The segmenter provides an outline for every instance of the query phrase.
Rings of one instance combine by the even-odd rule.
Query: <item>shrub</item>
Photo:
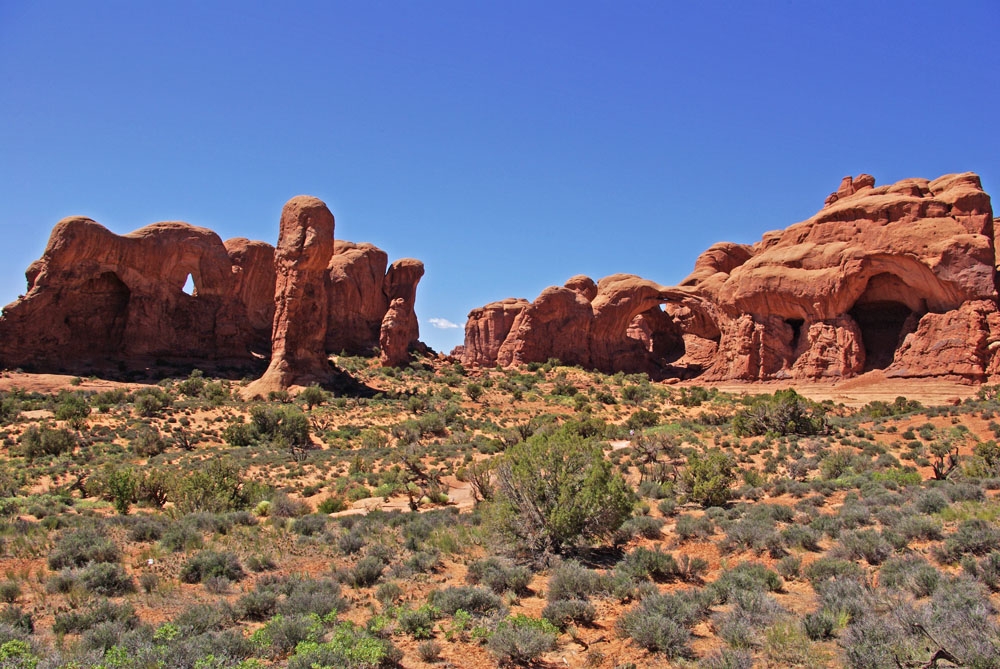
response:
[[[892,545],[876,531],[867,529],[842,533],[840,537],[840,544],[834,551],[835,556],[854,560],[865,559],[870,565],[879,565],[892,555],[893,551]]]
[[[479,587],[457,586],[459,587],[449,587],[431,592],[428,598],[429,603],[447,615],[452,615],[460,609],[475,615],[484,615],[505,609],[503,603],[499,596],[487,589]]]
[[[530,618],[522,614],[501,622],[488,640],[487,647],[501,665],[511,663],[522,665],[531,663],[539,659],[542,654],[555,648],[558,631],[548,620]]]
[[[806,435],[815,435],[825,430],[826,423],[820,407],[799,395],[792,389],[776,391],[773,396],[762,395],[755,399],[750,407],[737,412],[732,421],[733,431],[738,436],[757,436],[771,433],[781,435],[791,434]]]
[[[810,640],[819,641],[833,638],[841,623],[839,613],[826,609],[821,609],[820,611],[806,614],[803,619],[802,623],[803,629]]]
[[[531,580],[531,572],[526,568],[507,563],[497,558],[492,557],[469,564],[468,578],[471,583],[484,585],[490,588],[494,593],[501,594],[508,591],[524,595]]]
[[[1000,531],[995,528],[991,522],[977,518],[974,518],[961,522],[955,532],[946,538],[943,545],[935,546],[932,551],[936,559],[943,563],[955,563],[962,555],[970,554],[978,556],[987,554],[995,547],[1000,539]]]
[[[286,593],[286,597],[278,603],[277,611],[285,615],[317,615],[324,618],[332,613],[346,610],[349,606],[349,602],[342,596],[340,586],[336,581],[327,578],[309,579],[293,581]]]
[[[632,509],[634,494],[622,478],[613,472],[600,447],[566,430],[548,435],[540,433],[510,448],[495,467],[496,494],[489,510],[494,527],[530,550],[558,551],[580,539],[600,539],[609,537],[626,520]]]
[[[717,579],[709,588],[709,592],[719,603],[725,603],[729,601],[739,593],[752,591],[769,592],[779,592],[783,586],[783,581],[778,574],[759,563],[742,562],[733,568],[722,572]]]
[[[774,622],[783,610],[773,597],[759,590],[736,592],[736,605],[728,612],[719,614],[714,617],[714,622],[718,635],[733,648],[750,648],[761,644],[761,631]]]
[[[111,562],[117,562],[121,557],[120,551],[112,541],[96,530],[91,528],[81,528],[76,530],[68,531],[57,540],[56,545],[50,553],[47,562],[50,569],[57,570],[70,567],[83,567],[90,563]]]
[[[305,536],[313,536],[321,534],[325,529],[328,519],[326,515],[313,514],[299,518],[293,523],[292,530],[296,533]]]
[[[548,583],[546,595],[548,602],[563,600],[585,600],[603,590],[603,584],[601,574],[585,567],[574,561],[565,561],[554,569]]]
[[[619,530],[617,534],[630,538],[638,536],[653,540],[662,538],[661,528],[665,523],[664,519],[647,516],[637,516],[626,521]]]
[[[571,623],[586,625],[592,624],[596,618],[596,608],[588,601],[577,599],[562,599],[551,602],[544,607],[541,616],[562,631]]]
[[[677,517],[675,527],[675,531],[682,540],[692,539],[690,538],[708,539],[714,532],[714,526],[710,518],[706,516],[696,516],[689,514],[682,514]]]
[[[821,557],[807,566],[804,573],[805,577],[809,580],[813,588],[819,590],[827,582],[834,579],[846,578],[860,581],[864,579],[864,570],[854,562],[831,557]]]
[[[653,550],[638,547],[626,556],[623,562],[616,568],[633,579],[650,579],[656,581],[666,581],[676,579],[680,576],[680,570],[678,564],[670,553],[661,552],[658,548]]]
[[[686,590],[665,594],[652,594],[643,598],[637,606],[626,612],[620,617],[617,625],[620,632],[646,650],[663,653],[669,658],[691,657],[689,626],[706,617],[709,602],[700,592],[692,590]]]
[[[246,576],[236,555],[230,552],[218,552],[210,550],[204,550],[192,556],[183,566],[180,575],[181,580],[186,583],[200,583],[211,577],[223,577],[233,581],[240,581]]]
[[[435,620],[438,616],[438,611],[433,607],[426,604],[416,609],[402,609],[396,618],[401,630],[410,635],[416,639],[430,639],[433,635],[433,625]]]
[[[278,594],[270,590],[262,590],[258,589],[247,593],[237,600],[235,609],[238,619],[262,622],[267,620],[273,616],[277,609]]]
[[[229,459],[214,459],[176,479],[170,495],[179,511],[186,513],[201,511],[216,513],[237,510],[247,509],[262,499],[263,491],[260,486],[249,483],[244,478],[240,467]]]
[[[86,590],[97,595],[108,597],[117,597],[136,591],[135,581],[124,569],[120,564],[103,562],[88,565],[80,574],[80,581]]]
[[[173,552],[177,552],[203,548],[204,541],[201,533],[190,523],[183,520],[182,521],[173,523],[167,527],[163,534],[160,544],[164,549]]]
[[[20,597],[22,591],[20,586],[16,581],[10,580],[3,581],[0,581],[0,601],[8,603],[12,603]]]
[[[131,541],[138,542],[147,542],[156,541],[162,538],[163,534],[167,527],[167,523],[163,518],[156,516],[140,514],[133,517],[128,526],[128,536]]]
[[[402,653],[390,642],[380,638],[349,622],[345,622],[336,626],[332,632],[330,640],[322,643],[310,641],[300,643],[295,649],[295,654],[288,660],[288,669],[312,669],[316,667],[336,667],[346,669],[379,669],[386,666],[391,666],[402,659]]]
[[[689,456],[681,478],[689,500],[700,504],[704,507],[722,506],[732,498],[731,488],[736,479],[736,462],[732,456],[714,448],[704,453],[692,452]]]
[[[347,582],[351,585],[356,588],[368,587],[375,584],[380,578],[386,566],[385,562],[379,557],[375,555],[367,555],[359,560],[355,566],[347,573]]]
[[[21,435],[19,439],[20,447],[20,454],[30,460],[43,456],[55,456],[72,451],[78,444],[78,438],[72,431],[62,428],[52,428],[45,426],[30,425]]]

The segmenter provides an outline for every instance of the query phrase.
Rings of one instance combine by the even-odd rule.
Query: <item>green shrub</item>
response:
[[[416,639],[430,639],[433,635],[433,628],[434,622],[439,615],[438,611],[432,606],[426,604],[416,609],[411,609],[407,608],[400,611],[397,617],[397,621],[401,630]]]
[[[19,439],[20,447],[20,454],[30,460],[44,456],[54,456],[73,451],[78,444],[78,437],[69,430],[62,428],[51,428],[46,426],[30,425],[21,435]]]
[[[379,557],[375,555],[369,555],[360,559],[356,565],[347,573],[347,582],[354,587],[358,588],[367,587],[375,584],[380,578],[386,566],[385,562]]]
[[[581,539],[601,539],[610,537],[631,513],[635,495],[622,478],[614,472],[599,446],[563,429],[550,435],[540,433],[510,448],[494,468],[496,491],[494,501],[490,503],[490,518],[494,528],[528,550],[560,552],[563,548]]]
[[[711,519],[705,515],[697,516],[690,514],[680,514],[677,518],[675,526],[675,531],[682,541],[694,538],[703,539],[708,539],[714,532],[714,526]]]
[[[754,399],[751,406],[737,412],[732,421],[733,431],[738,436],[758,436],[770,433],[780,435],[794,434],[801,435],[814,435],[826,430],[826,423],[821,407],[797,394],[793,389],[775,391],[773,396],[762,395]]]
[[[601,574],[596,571],[587,568],[574,561],[567,561],[562,563],[554,569],[548,583],[546,596],[549,603],[561,600],[587,600],[590,596],[595,595],[604,591],[604,584]]]
[[[652,594],[643,598],[638,605],[622,615],[617,624],[619,631],[641,647],[649,651],[662,653],[669,658],[692,656],[690,641],[691,635],[689,627],[706,617],[709,609],[709,601],[700,591],[686,590],[663,594]]]
[[[427,601],[446,615],[452,615],[460,609],[474,615],[483,615],[504,610],[504,606],[501,598],[488,589],[478,587],[459,586],[455,587],[449,587],[431,592]]]
[[[569,624],[592,625],[596,618],[596,609],[590,602],[578,599],[560,599],[549,603],[544,607],[541,616],[563,632]]]
[[[336,667],[340,669],[381,669],[388,666],[392,666],[402,659],[402,654],[391,642],[380,638],[349,622],[337,624],[331,633],[329,641],[323,642],[308,641],[298,644],[295,648],[295,653],[288,659],[288,669],[314,669],[318,667]]]
[[[682,473],[681,478],[689,500],[700,504],[704,507],[722,506],[732,498],[732,486],[736,479],[736,462],[732,456],[717,449],[713,449],[703,453],[693,452],[688,456],[687,465]]]

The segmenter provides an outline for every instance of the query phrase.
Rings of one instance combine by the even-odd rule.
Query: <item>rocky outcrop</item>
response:
[[[182,223],[156,223],[121,237],[88,218],[75,217],[64,219],[55,226],[43,256],[27,269],[28,291],[24,296],[4,309],[0,324],[0,359],[4,366],[40,370],[82,370],[155,365],[157,361],[238,361],[248,359],[259,334],[255,328],[261,326],[258,274],[267,275],[267,271],[235,264],[222,240],[212,231]],[[237,243],[232,246],[237,263],[257,255],[268,258],[268,248],[243,248]],[[195,285],[191,295],[183,291],[189,276]]]
[[[596,283],[587,277],[574,276],[564,286],[547,288],[532,302],[513,299],[494,303],[473,311],[466,326],[466,338],[461,354],[463,364],[486,366],[500,365],[507,366],[556,358],[565,364],[580,365],[607,371],[646,371],[652,365],[668,363],[679,359],[683,341],[679,327],[659,307],[676,291],[632,275],[619,274],[608,277]]]
[[[331,380],[333,371],[326,355],[326,339],[330,298],[328,266],[334,250],[334,217],[323,201],[309,196],[298,196],[286,203],[281,214],[279,237],[274,258],[276,275],[275,294],[275,313],[272,331],[272,348],[270,364],[262,377],[247,387],[247,395],[262,394],[296,385],[323,384]]]
[[[705,377],[712,379],[814,378],[851,375],[871,369],[885,369],[891,374],[922,377],[931,371],[910,354],[902,366],[903,341],[910,340],[906,350],[931,350],[918,342],[933,331],[941,337],[945,327],[967,347],[981,347],[966,318],[942,317],[974,301],[996,310],[994,227],[990,201],[974,174],[957,174],[933,180],[911,179],[876,188],[872,176],[847,177],[818,214],[785,230],[764,235],[744,262],[726,267],[712,259],[699,264],[719,266],[717,273],[693,276],[682,282],[717,306],[720,329],[719,355]],[[983,379],[989,363],[980,357],[979,362],[950,368],[947,375]],[[946,371],[935,363],[935,376]]]
[[[753,246],[717,243],[697,259],[693,273],[672,289],[628,275],[608,276],[591,289],[586,277],[574,277],[565,287],[546,289],[535,302],[498,302],[470,313],[462,357],[464,364],[509,365],[555,357],[605,371],[644,371],[658,377],[759,380],[787,378],[841,378],[880,368],[889,376],[954,376],[979,381],[1000,368],[995,353],[1000,347],[998,326],[996,230],[990,201],[974,173],[946,175],[935,180],[909,179],[878,188],[870,175],[845,178],[816,216],[783,230],[769,233]]]
[[[28,289],[25,295],[4,308],[0,321],[0,366],[36,371],[86,373],[167,372],[181,367],[198,367],[241,376],[255,369],[272,354],[272,334],[281,359],[294,370],[316,366],[329,352],[370,355],[378,344],[391,297],[400,297],[412,312],[416,287],[424,268],[419,261],[405,259],[387,269],[387,254],[372,245],[333,241],[332,221],[312,197],[290,200],[282,217],[282,247],[236,237],[223,243],[213,231],[178,222],[156,223],[126,235],[116,235],[87,217],[71,217],[57,223],[43,255],[27,269]],[[416,320],[412,314],[404,330],[393,333],[410,348],[418,348]],[[299,316],[289,316],[299,303],[313,305]],[[294,323],[307,316],[305,329],[297,333]],[[183,288],[190,278],[195,288],[189,295]],[[275,311],[284,302],[284,316]]]

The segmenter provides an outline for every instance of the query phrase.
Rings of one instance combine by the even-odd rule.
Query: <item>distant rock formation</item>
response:
[[[387,255],[375,246],[333,240],[333,218],[321,201],[301,195],[286,204],[278,250],[266,243],[239,238],[224,242],[211,230],[177,222],[157,223],[120,236],[85,217],[63,219],[54,227],[44,254],[27,269],[28,293],[4,308],[0,321],[0,366],[41,372],[116,373],[194,366],[239,372],[256,368],[271,355],[273,336],[275,355],[290,371],[274,387],[293,379],[317,378],[318,360],[325,362],[328,353],[372,355],[378,345],[391,298],[401,297],[412,313],[417,284],[424,271],[421,262],[410,259],[398,261],[387,271]],[[415,315],[405,331],[391,333],[393,342],[403,341],[408,350],[420,347]],[[194,290],[185,292],[187,281],[193,282]],[[297,305],[311,305],[299,313]]]
[[[1000,362],[994,354],[1000,346],[1000,317],[997,306],[997,261],[994,220],[990,200],[976,175],[969,173],[943,176],[934,180],[910,179],[877,188],[872,176],[846,177],[816,216],[781,231],[768,233],[754,246],[718,243],[697,258],[693,273],[678,286],[669,288],[622,274],[601,280],[594,295],[585,277],[575,277],[563,287],[546,289],[533,303],[507,300],[471,311],[461,358],[466,365],[510,365],[553,358],[606,371],[644,371],[656,377],[753,380],[841,378],[880,368],[890,377],[951,376],[977,382],[997,373]]]

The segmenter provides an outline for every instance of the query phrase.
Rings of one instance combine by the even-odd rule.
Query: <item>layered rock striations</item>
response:
[[[385,327],[383,323],[393,298],[400,297],[411,312],[403,330],[388,333],[409,350],[419,345],[413,304],[423,265],[408,258],[387,269],[387,254],[372,245],[333,240],[333,217],[319,199],[300,196],[284,206],[278,250],[267,243],[238,238],[224,242],[211,230],[177,222],[157,223],[125,235],[116,235],[87,217],[62,219],[54,228],[42,257],[27,268],[28,292],[4,309],[0,321],[0,366],[50,372],[113,373],[183,365],[248,370],[274,353],[294,373],[280,376],[277,387],[293,379],[321,378],[328,353],[372,354]],[[184,292],[190,280],[195,290]]]
[[[467,324],[463,363],[514,365],[553,357],[606,371],[644,371],[656,377],[756,380],[842,378],[881,368],[889,377],[952,376],[978,381],[996,373],[1000,323],[997,307],[995,226],[990,200],[976,175],[967,172],[931,180],[910,179],[878,188],[870,174],[846,178],[814,217],[781,231],[768,233],[754,246],[718,243],[697,258],[693,272],[678,287],[665,287],[634,277],[618,275],[598,281],[596,295],[571,290],[571,285],[587,285],[577,276],[564,287],[547,289],[533,303],[504,301],[472,311]]]

